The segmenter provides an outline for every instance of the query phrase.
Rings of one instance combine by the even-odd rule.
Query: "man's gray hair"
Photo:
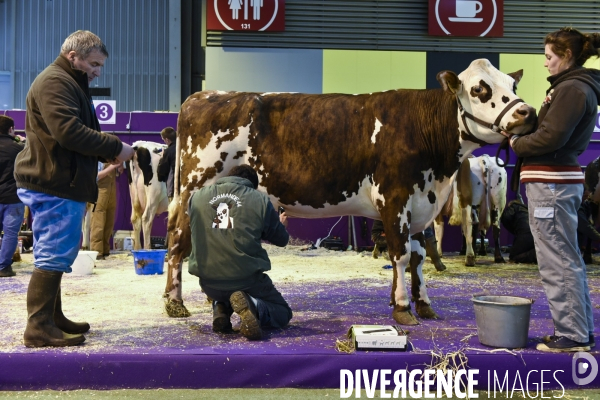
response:
[[[98,50],[108,58],[109,55],[105,45],[99,37],[90,31],[78,30],[67,37],[64,42],[61,48],[61,54],[66,55],[73,50],[76,54],[84,59],[94,50]]]

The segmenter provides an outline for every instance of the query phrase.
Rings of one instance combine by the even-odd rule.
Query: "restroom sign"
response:
[[[93,102],[97,118],[101,124],[116,124],[116,100],[93,100]]]
[[[207,30],[226,31],[224,30],[243,31],[285,31],[285,0],[207,0]]]
[[[503,0],[429,0],[429,13],[428,17],[429,29],[429,35],[438,36],[469,36],[492,37],[503,37]]]

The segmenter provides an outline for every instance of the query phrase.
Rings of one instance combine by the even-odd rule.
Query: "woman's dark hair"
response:
[[[247,179],[252,183],[254,189],[258,189],[258,176],[256,172],[253,168],[246,164],[243,164],[238,166],[233,167],[229,172],[228,176],[235,176]]]
[[[582,66],[590,57],[599,57],[600,39],[600,33],[585,34],[572,27],[565,27],[557,31],[547,34],[543,44],[551,44],[553,52],[561,58],[565,57],[567,49],[571,51],[575,65]]]

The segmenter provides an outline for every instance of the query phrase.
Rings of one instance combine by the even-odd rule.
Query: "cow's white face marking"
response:
[[[379,133],[382,126],[382,123],[377,119],[376,118],[375,127],[373,133],[371,137],[371,141],[374,145],[376,142],[376,137],[378,133]]]
[[[519,97],[513,92],[515,85],[515,79],[499,71],[487,59],[479,59],[472,62],[469,67],[458,75],[461,82],[461,86],[457,94],[466,110],[478,118],[488,123],[493,123],[508,103]],[[499,143],[505,138],[499,133],[494,133],[487,127],[482,126],[467,118],[468,129],[479,139],[489,143]],[[508,110],[501,120],[499,125],[501,129],[506,130],[508,125],[518,121],[514,116],[515,111],[521,107],[524,103],[517,103]],[[521,126],[515,128],[511,133],[525,133],[520,131],[531,127]],[[468,144],[464,149],[471,150],[480,146]],[[459,116],[459,125],[464,129],[462,121]]]

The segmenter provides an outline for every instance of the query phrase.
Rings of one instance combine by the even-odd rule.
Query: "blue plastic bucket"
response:
[[[134,265],[136,274],[141,275],[163,274],[164,263],[165,261],[166,249],[159,249],[155,250],[131,250],[134,258]]]

